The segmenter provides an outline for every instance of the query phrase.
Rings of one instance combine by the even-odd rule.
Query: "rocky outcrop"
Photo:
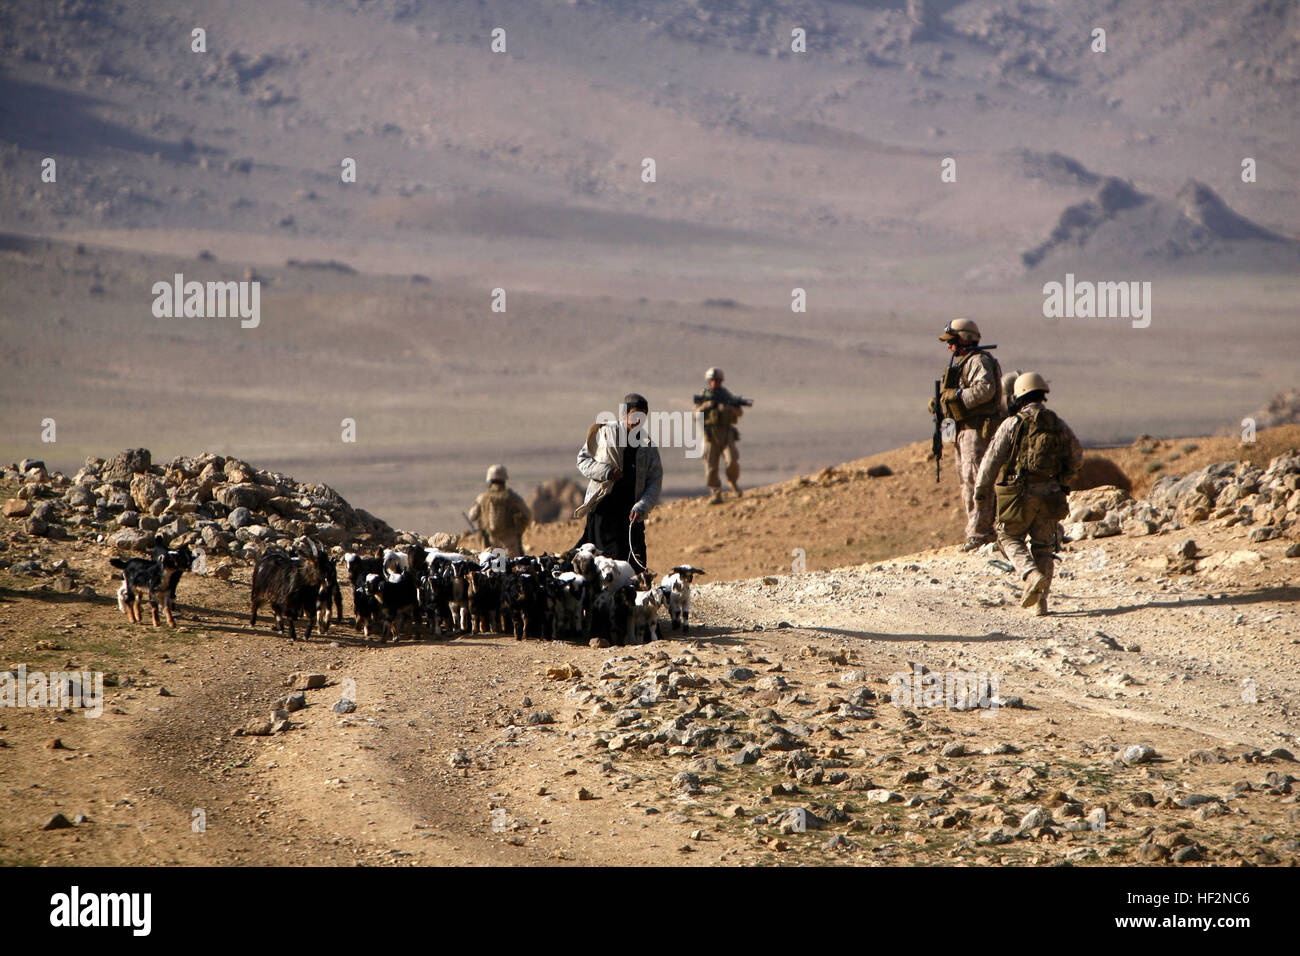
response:
[[[545,523],[569,519],[581,504],[584,496],[583,489],[574,481],[566,477],[548,479],[537,485],[528,503],[536,523]]]
[[[1164,475],[1155,482],[1145,499],[1133,499],[1124,488],[1106,486],[1070,493],[1070,511],[1063,524],[1067,541],[1120,535],[1142,536],[1186,528],[1205,521],[1214,521],[1225,527],[1238,525],[1251,526],[1250,541],[1261,542],[1275,538],[1300,536],[1300,454],[1293,453],[1274,458],[1264,470],[1248,462],[1218,462],[1186,476]]]
[[[353,549],[419,542],[418,536],[395,529],[361,509],[355,509],[329,486],[298,482],[289,477],[256,468],[244,461],[212,454],[178,458],[156,466],[148,449],[128,449],[108,459],[90,457],[72,479],[61,473],[46,474],[42,463],[25,461],[0,470],[0,477],[22,481],[18,497],[5,503],[5,515],[15,521],[25,519],[25,533],[55,538],[82,537],[103,541],[123,552],[148,551],[159,537],[168,544],[203,548],[208,554],[251,560],[268,545],[286,546],[299,536],[309,536],[328,546]]]

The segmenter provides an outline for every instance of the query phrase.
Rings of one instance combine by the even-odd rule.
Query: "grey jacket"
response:
[[[578,451],[576,467],[589,481],[583,503],[574,513],[575,518],[585,517],[612,488],[615,482],[613,475],[622,465],[622,448],[618,445],[619,431],[618,423],[592,424],[585,441]],[[662,485],[662,466],[658,449],[648,438],[636,451],[635,510],[647,516],[658,503]]]

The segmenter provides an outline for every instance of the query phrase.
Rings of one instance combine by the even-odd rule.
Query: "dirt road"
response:
[[[53,670],[72,663],[120,674],[100,719],[46,709],[6,710],[0,759],[0,847],[8,864],[715,864],[846,862],[1135,862],[1296,863],[1298,822],[1292,783],[1299,740],[1295,564],[1276,542],[1246,546],[1240,529],[1207,529],[1195,537],[1209,556],[1194,575],[1163,575],[1169,536],[1105,539],[1065,553],[1049,619],[1025,618],[1008,577],[981,557],[945,549],[854,568],[721,583],[697,590],[692,639],[610,649],[482,637],[366,648],[345,628],[297,646],[241,623],[247,584],[192,576],[182,586],[182,628],[129,626],[109,598],[83,599],[15,587],[17,577],[5,571],[0,637],[7,661]],[[995,677],[997,698],[973,710],[893,705],[891,675],[912,674],[912,663],[936,673]],[[232,731],[266,715],[294,671],[326,674],[286,733],[237,737]],[[68,572],[111,594],[103,560],[92,547],[67,545]],[[55,812],[89,819],[65,830],[38,829]],[[1130,766],[1117,759],[1136,743],[1153,747],[1155,756]],[[358,704],[351,715],[330,710],[346,691]],[[546,676],[567,664],[581,677]]]

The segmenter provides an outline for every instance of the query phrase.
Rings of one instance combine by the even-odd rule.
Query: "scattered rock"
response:
[[[294,713],[306,707],[306,701],[305,694],[301,691],[297,691],[277,699],[272,706],[274,709],[283,711],[287,713]],[[337,704],[335,708],[337,711]]]
[[[1145,744],[1136,744],[1124,749],[1121,759],[1124,763],[1131,766],[1149,762],[1157,756],[1155,749]]]
[[[897,793],[886,789],[873,789],[866,792],[865,797],[868,802],[885,804],[895,802],[903,802],[903,796]]]
[[[3,506],[5,517],[16,518],[28,517],[32,511],[32,506],[30,501],[25,499],[8,499]]]

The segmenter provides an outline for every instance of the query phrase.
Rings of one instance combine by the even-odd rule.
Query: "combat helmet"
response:
[[[938,339],[945,342],[956,341],[960,344],[973,345],[980,341],[981,335],[978,325],[972,320],[962,317],[950,321]]]

